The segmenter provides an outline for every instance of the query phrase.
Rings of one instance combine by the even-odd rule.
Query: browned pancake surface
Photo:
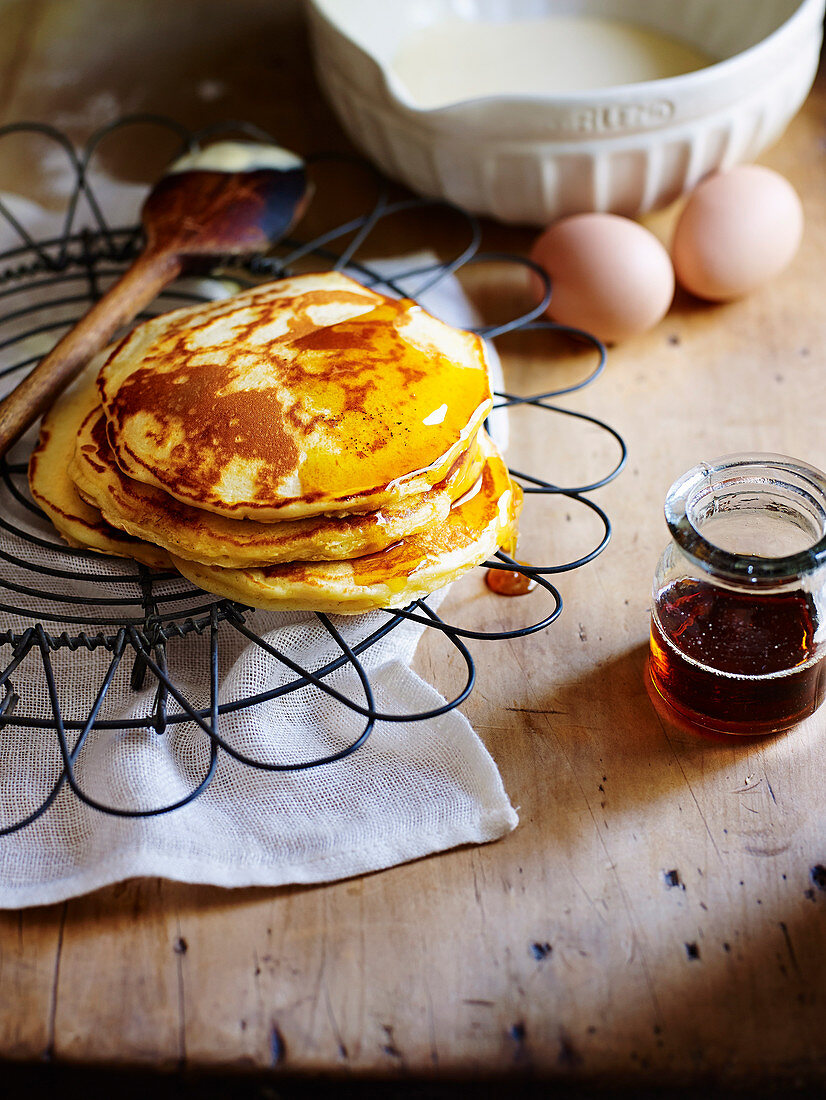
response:
[[[69,467],[74,454],[78,425],[86,410],[90,393],[94,394],[95,379],[103,358],[98,358],[91,363],[74,385],[61,396],[43,418],[39,440],[30,457],[28,475],[32,497],[48,516],[68,545],[91,549],[101,553],[134,558],[142,563],[159,568],[168,568],[171,563],[165,550],[137,539],[105,520],[99,509],[82,499],[69,475]]]
[[[477,442],[456,460],[447,480],[425,493],[406,499],[398,506],[378,511],[263,523],[252,520],[231,519],[184,504],[158,488],[128,478],[116,464],[108,441],[105,418],[96,404],[78,427],[77,446],[68,472],[84,498],[100,510],[106,520],[134,536],[148,540],[186,559],[231,567],[299,560],[330,560],[357,557],[383,549],[399,539],[445,519],[453,502],[478,475]],[[93,405],[97,395],[95,390],[88,395]]]
[[[229,301],[169,314],[138,327],[111,356],[100,374],[100,388],[112,447],[121,469],[130,477],[161,488],[179,500],[226,516],[270,520],[337,511],[365,511],[401,500],[442,480],[457,455],[466,449],[491,404],[483,344],[477,336],[443,325],[411,302],[384,298],[335,273],[294,278],[236,296]]]
[[[483,440],[486,457],[483,471],[473,488],[455,503],[445,520],[384,550],[349,561],[325,562],[295,562],[252,569],[224,569],[173,558],[176,567],[189,579],[207,590],[256,607],[314,610],[353,615],[373,608],[403,606],[444,586],[489,556],[501,545],[511,551],[522,501],[521,489],[510,478],[503,461],[489,441]]]

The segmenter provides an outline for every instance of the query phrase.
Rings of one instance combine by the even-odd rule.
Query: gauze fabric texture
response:
[[[378,721],[371,735],[354,753],[318,767],[270,772],[246,766],[221,748],[213,761],[208,736],[192,720],[170,724],[162,731],[128,728],[129,720],[153,711],[157,681],[150,675],[137,690],[130,682],[135,653],[128,649],[114,672],[98,717],[112,728],[90,732],[74,762],[75,782],[90,799],[113,808],[150,810],[184,800],[214,770],[211,781],[195,800],[172,812],[138,818],[111,815],[87,805],[64,783],[46,812],[21,830],[0,836],[0,908],[16,908],[52,903],[139,875],[229,887],[330,881],[383,868],[456,846],[495,840],[518,823],[493,759],[458,709],[423,721]],[[2,488],[0,543],[0,602],[31,611],[31,616],[0,611],[0,632],[23,634],[45,607],[56,618],[44,625],[53,636],[61,633],[60,615],[88,613],[73,597],[117,598],[118,589],[103,578],[137,573],[133,561],[80,557],[63,548],[51,526]],[[365,727],[365,717],[313,686],[221,716],[218,733],[235,752],[259,761],[283,765],[335,755],[358,738]],[[37,644],[10,677],[19,699],[16,714],[51,719],[58,704],[71,750],[111,665],[113,655],[103,647],[43,651]],[[0,830],[26,818],[50,795],[63,765],[56,732],[10,724],[0,727]],[[445,699],[410,668],[423,627],[408,621],[361,653],[376,712],[406,714],[439,710]],[[219,627],[216,668],[219,704],[274,690],[296,679],[293,671],[226,622]],[[314,670],[342,658],[340,643],[316,615],[254,611],[244,624],[295,665]],[[25,289],[0,300],[0,328],[21,334],[0,366],[45,353],[55,334],[21,338],[36,324],[68,319],[69,314],[42,290]],[[164,656],[173,683],[192,708],[210,710],[211,671],[210,631],[170,638]],[[454,324],[471,325],[474,316],[455,279],[448,278],[422,297],[422,305]],[[55,218],[17,196],[1,197],[36,238],[54,234]],[[330,620],[352,647],[388,623],[386,612]],[[132,221],[144,191],[96,180],[96,194],[103,209],[133,210]],[[323,681],[362,708],[367,706],[365,687],[354,667],[345,661]],[[160,608],[177,606],[162,600],[189,587],[178,580],[155,583]],[[67,626],[68,634],[116,634],[116,626]],[[34,438],[34,428],[12,453],[10,461],[24,462]],[[138,603],[124,607],[127,614],[140,615],[140,588],[137,580],[125,589]],[[20,243],[0,218],[0,251]],[[221,281],[200,281],[198,294],[226,294]],[[60,593],[47,602],[8,585]],[[116,622],[125,605],[101,606],[100,615]],[[79,576],[56,579],[36,575],[40,566]],[[23,529],[49,546],[22,539],[6,527]],[[389,270],[416,266],[427,257],[405,258]],[[502,446],[507,425],[500,416],[493,428]],[[25,311],[9,330],[2,316],[12,311]],[[20,372],[2,378],[5,393],[20,378]],[[12,657],[8,642],[0,648],[3,669]],[[56,701],[50,697],[45,665],[52,670]],[[25,497],[25,475],[12,479]],[[169,713],[181,711],[177,700],[167,699]],[[493,355],[494,385],[500,367]]]

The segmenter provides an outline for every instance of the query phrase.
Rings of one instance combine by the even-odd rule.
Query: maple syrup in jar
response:
[[[729,456],[693,468],[671,487],[665,501],[665,515],[672,537],[658,564],[653,586],[649,672],[653,686],[676,717],[692,725],[722,733],[752,735],[783,730],[814,713],[826,694],[826,475],[804,463],[777,455],[750,454]]]

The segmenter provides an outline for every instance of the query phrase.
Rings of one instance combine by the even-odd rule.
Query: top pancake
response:
[[[163,315],[136,328],[114,351],[99,374],[99,385],[110,443],[119,467],[131,478],[161,488],[182,502],[229,517],[270,521],[328,513],[364,512],[396,503],[441,481],[472,438],[492,405],[482,339],[437,321],[411,301],[386,298],[335,272],[297,277],[250,290],[230,299]]]

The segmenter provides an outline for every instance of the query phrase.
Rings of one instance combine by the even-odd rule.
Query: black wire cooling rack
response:
[[[549,576],[579,568],[599,555],[610,540],[610,518],[589,495],[615,478],[625,462],[625,446],[619,434],[604,421],[553,403],[593,382],[603,370],[606,350],[589,334],[540,320],[551,291],[546,276],[528,260],[514,255],[480,252],[481,230],[476,219],[459,209],[425,199],[390,200],[380,177],[368,165],[347,156],[320,154],[307,160],[308,168],[355,164],[372,178],[376,196],[369,210],[310,240],[286,239],[275,253],[221,275],[243,285],[293,274],[308,260],[348,272],[369,286],[415,299],[458,270],[473,263],[526,264],[545,282],[546,300],[523,315],[475,330],[490,340],[517,329],[559,333],[593,349],[595,364],[586,377],[564,388],[536,394],[496,393],[495,408],[523,406],[589,423],[614,437],[619,456],[610,472],[588,484],[560,487],[531,472],[511,470],[527,496],[521,524],[530,526],[532,497],[560,495],[594,512],[602,526],[599,541],[588,553],[564,564],[523,566],[501,552],[479,569],[514,570],[533,578],[544,597],[540,616],[529,625],[494,631],[475,630],[444,620],[426,599],[364,618],[360,629],[320,613],[315,616],[335,653],[318,667],[307,668],[268,642],[257,629],[252,609],[193,588],[176,573],[161,573],[133,563],[65,546],[28,494],[27,464],[31,433],[0,464],[0,739],[10,727],[46,731],[56,739],[60,763],[37,805],[0,824],[0,837],[25,828],[46,812],[64,788],[95,810],[122,817],[146,817],[170,812],[198,798],[212,782],[222,752],[246,767],[274,772],[306,769],[334,763],[362,746],[377,722],[420,723],[458,707],[474,688],[475,668],[467,642],[512,639],[547,629],[560,615],[563,601]],[[13,203],[0,202],[0,215],[20,243],[0,253],[0,379],[10,389],[124,269],[140,248],[140,227],[110,225],[89,178],[92,159],[104,139],[131,126],[155,126],[178,139],[183,149],[226,135],[273,141],[256,127],[231,122],[193,135],[170,119],[136,115],[98,131],[81,152],[62,133],[46,125],[22,123],[0,128],[0,141],[15,133],[35,138],[60,154],[73,181],[59,232],[35,239]],[[203,772],[185,796],[167,804],[136,807],[111,806],[84,790],[77,773],[77,759],[90,734],[140,730],[156,736],[181,723],[193,723],[208,741]],[[359,735],[336,751],[313,759],[278,761],[256,759],[232,746],[221,730],[225,716],[306,690],[324,693],[361,718]],[[377,707],[364,657],[374,645],[408,622],[441,634],[460,654],[464,680],[448,701],[429,711],[384,714]],[[414,263],[390,277],[360,258],[372,231],[388,217],[421,215],[423,236],[432,207],[449,211],[467,238],[454,257],[434,263]],[[253,646],[284,671],[278,686],[228,699],[219,696],[222,647]],[[170,644],[186,646],[198,637],[207,651],[200,705],[176,679],[167,657]],[[107,692],[126,675],[133,691],[152,701],[130,719],[105,717]],[[181,280],[162,293],[148,315],[209,298],[203,283]],[[77,687],[70,713],[60,699],[67,670],[87,694],[78,712]],[[343,667],[356,673],[357,697],[344,694],[329,681]],[[85,682],[84,663],[93,654],[106,654],[103,675]],[[324,203],[323,188],[317,188],[313,203]]]

